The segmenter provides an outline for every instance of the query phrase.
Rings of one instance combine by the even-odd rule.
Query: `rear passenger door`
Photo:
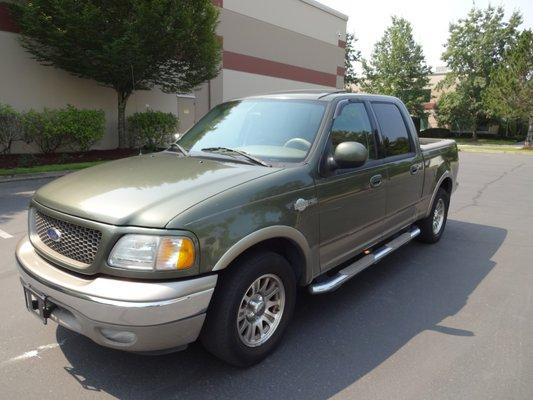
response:
[[[384,226],[386,229],[383,233],[387,235],[413,222],[417,203],[420,199],[423,185],[423,159],[417,150],[416,143],[410,132],[408,121],[409,116],[402,112],[397,104],[390,102],[372,102],[372,108],[376,117],[382,143],[382,154],[387,170],[386,199],[386,221]]]
[[[386,174],[386,169],[378,158],[377,137],[369,115],[369,104],[364,102],[343,100],[338,105],[323,157],[323,161],[332,156],[337,145],[347,141],[354,141],[363,144],[369,152],[369,158],[363,166],[355,168],[336,169],[332,171],[322,170],[316,182],[320,214],[320,261],[322,270],[326,270],[355,255],[371,242],[379,238],[382,230],[381,224],[385,211],[385,189],[382,183]]]

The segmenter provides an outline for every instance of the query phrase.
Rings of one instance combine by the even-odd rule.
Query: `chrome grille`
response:
[[[51,249],[68,258],[86,264],[92,264],[97,253],[102,234],[100,231],[93,229],[77,225],[48,216],[34,209],[33,215],[35,232],[43,243]],[[57,230],[60,234],[60,240],[56,241],[52,240],[49,233],[53,230]]]

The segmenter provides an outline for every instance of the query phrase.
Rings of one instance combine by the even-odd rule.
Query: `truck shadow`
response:
[[[332,396],[355,382],[381,364],[422,331],[431,330],[443,335],[454,335],[470,341],[477,333],[458,327],[451,328],[441,324],[444,319],[459,312],[466,303],[470,295],[496,264],[490,260],[508,235],[506,230],[494,227],[449,220],[445,236],[434,247],[413,242],[352,280],[332,294],[315,297],[302,293],[299,297],[294,319],[280,348],[264,362],[247,370],[232,368],[212,357],[196,343],[181,353],[149,357],[125,353],[100,347],[92,342],[61,327],[57,327],[57,340],[70,365],[64,369],[87,390],[104,392],[120,398],[204,398],[208,397],[227,398],[252,397],[256,399],[290,398],[322,399]]]

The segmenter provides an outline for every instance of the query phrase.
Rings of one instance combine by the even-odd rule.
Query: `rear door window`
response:
[[[378,121],[381,131],[385,156],[388,157],[411,153],[412,151],[411,143],[407,127],[398,107],[394,104],[390,103],[373,103],[372,105]]]

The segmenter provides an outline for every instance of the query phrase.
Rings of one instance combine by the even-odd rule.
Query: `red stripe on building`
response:
[[[10,11],[7,3],[0,3],[0,31],[5,31],[17,33],[21,31],[20,30],[15,21]]]
[[[342,40],[339,39],[338,42],[338,47],[345,48],[346,48],[346,42]]]
[[[345,68],[343,67],[337,67],[337,75],[340,76],[344,76],[345,74]]]
[[[332,87],[336,87],[336,75],[287,64],[277,62],[246,55],[235,53],[228,51],[223,51],[223,68],[233,70],[250,73],[274,77]]]
[[[223,0],[212,0],[212,1],[215,6],[219,6],[217,7],[223,8]]]

